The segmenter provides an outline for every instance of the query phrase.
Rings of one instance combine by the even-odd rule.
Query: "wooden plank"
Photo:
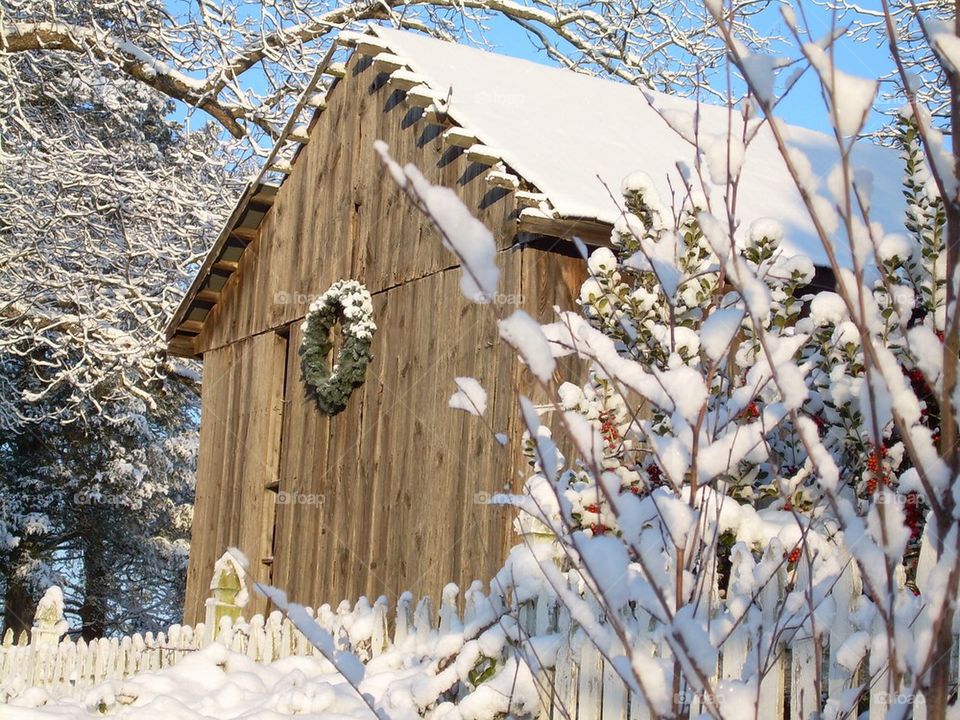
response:
[[[538,209],[545,205],[549,205],[549,198],[543,193],[524,190],[516,192],[515,197],[519,207],[524,208],[531,208]],[[539,215],[532,213],[528,213],[536,218]]]
[[[370,56],[375,56],[388,50],[388,46],[386,41],[373,35],[365,34],[356,39],[354,46],[357,53]]]
[[[217,270],[222,270],[229,273],[234,273],[238,268],[240,264],[236,261],[223,260],[219,260],[213,264],[213,268]]]
[[[276,200],[278,187],[263,186],[256,193],[252,194],[249,200],[249,204],[262,208],[271,208]]]
[[[804,720],[817,714],[820,708],[820,697],[817,691],[816,679],[819,675],[818,666],[821,660],[821,653],[814,625],[815,617],[806,619],[797,631],[791,644],[791,678],[790,715],[793,720]],[[798,565],[794,592],[808,592],[810,585],[809,573],[804,559],[801,559]]]
[[[408,106],[421,108],[425,108],[438,103],[442,103],[447,96],[425,84],[409,88],[406,93],[405,100]]]
[[[286,498],[277,505],[277,524],[273,571],[276,583],[285,589],[292,600],[311,605],[318,605],[324,600],[317,593],[327,536],[324,519],[328,508],[324,480],[314,472],[314,456],[326,457],[328,436],[325,418],[320,414],[302,382],[298,349],[303,335],[299,323],[290,327],[287,351],[287,381],[285,394],[280,466],[280,491]],[[317,551],[307,553],[306,538]],[[312,495],[315,502],[306,501]]]
[[[584,640],[580,652],[577,720],[601,720],[603,660],[596,646],[588,640]]]
[[[215,560],[215,531],[213,527],[216,517],[219,500],[218,490],[221,467],[219,458],[224,445],[223,439],[226,432],[226,397],[221,384],[230,374],[231,350],[226,348],[208,353],[204,359],[204,373],[205,381],[201,386],[201,419],[194,514],[184,610],[184,622],[193,624],[204,617],[203,603],[209,592],[209,572]]]
[[[183,357],[192,357],[196,355],[195,342],[195,335],[176,334],[168,340],[168,347],[172,355]]]
[[[381,52],[374,56],[372,62],[374,70],[381,73],[389,74],[406,66],[406,61],[402,58],[394,54],[387,52]]]
[[[183,331],[196,333],[202,331],[204,326],[204,322],[196,320],[185,320],[178,325],[178,330]]]
[[[321,91],[322,92],[316,92],[307,97],[306,102],[306,106],[312,108],[321,110],[326,108],[327,102],[326,93]]]
[[[443,140],[446,145],[463,148],[465,149],[478,144],[480,142],[478,137],[472,132],[461,127],[451,127],[442,134]]]
[[[508,172],[496,170],[492,170],[486,174],[485,179],[487,183],[493,187],[501,188],[511,191],[516,190],[520,184],[520,179],[515,175]]]
[[[248,244],[259,236],[259,229],[252,227],[238,227],[230,230],[230,237],[246,244]]]
[[[518,232],[522,232],[558,238],[568,238],[579,237],[588,245],[609,246],[612,226],[589,219],[565,218],[551,218],[538,213],[524,212],[520,214],[517,228]]]
[[[299,126],[290,132],[289,140],[303,144],[307,144],[309,141],[309,129],[305,126]]]
[[[243,363],[250,369],[241,392],[245,409],[241,414],[244,437],[239,483],[242,487],[240,508],[234,507],[240,522],[236,537],[238,546],[251,562],[251,573],[258,582],[269,582],[269,573],[260,561],[264,557],[271,556],[276,495],[265,487],[278,478],[286,362],[286,339],[274,333],[267,333],[244,341],[248,345]],[[247,615],[265,612],[267,602],[258,594],[253,593]]]
[[[413,87],[426,83],[426,78],[407,69],[398,69],[391,73],[388,81],[391,87],[404,91],[408,90]]]
[[[278,159],[269,166],[269,170],[286,175],[290,175],[293,171],[293,166],[291,162],[287,160],[280,160]]]
[[[502,156],[499,150],[477,143],[468,148],[466,154],[468,161],[488,166],[488,167],[496,165],[502,161]]]

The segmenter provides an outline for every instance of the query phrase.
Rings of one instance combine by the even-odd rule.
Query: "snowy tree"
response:
[[[213,0],[173,2],[126,0],[69,1],[54,4],[38,0],[5,0],[1,17],[3,48],[9,53],[68,53],[108,66],[214,118],[232,137],[255,139],[254,151],[265,155],[284,122],[293,101],[342,28],[358,28],[369,22],[386,22],[398,27],[423,30],[445,38],[463,34],[483,43],[487,21],[497,16],[517,25],[556,62],[576,70],[607,73],[630,82],[688,94],[702,87],[702,78],[722,64],[723,47],[709,30],[714,21],[698,2],[683,0],[667,4],[645,0],[639,3],[559,3],[540,0],[427,0],[375,3],[361,1],[332,3],[327,0]],[[753,28],[748,19],[767,8],[770,0],[737,0],[729,16],[750,46],[767,46],[772,40]]]
[[[920,2],[909,0],[890,0],[879,5],[859,3],[854,0],[820,0],[820,4],[836,12],[836,24],[848,27],[848,36],[863,44],[878,46],[893,44],[895,52],[910,78],[909,84],[904,82],[899,68],[893,66],[880,77],[887,112],[892,115],[899,106],[907,102],[909,94],[905,89],[910,87],[938,124],[945,127],[950,121],[951,101],[950,72],[938,56],[943,51],[930,39],[938,27],[955,22],[956,9],[954,0],[927,0]]]
[[[51,580],[68,588],[68,608],[79,615],[88,636],[131,624],[149,626],[175,617],[183,582],[191,503],[197,396],[195,369],[166,359],[163,329],[216,225],[230,175],[218,157],[219,139],[214,129],[186,134],[169,118],[173,103],[157,91],[91,58],[53,52],[0,55],[0,325],[0,551],[6,627],[28,626],[37,596]],[[95,17],[104,24],[124,15],[107,4]]]

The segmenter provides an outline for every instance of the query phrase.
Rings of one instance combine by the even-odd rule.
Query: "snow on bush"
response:
[[[849,137],[860,129],[876,84],[834,73],[824,92],[833,99],[840,166],[828,182],[838,206],[813,195],[816,187],[796,149],[780,148],[801,187],[809,190],[809,210],[827,235],[847,229],[855,268],[834,265],[835,292],[817,292],[812,262],[783,252],[784,229],[772,218],[738,229],[732,203],[685,181],[679,207],[670,210],[643,172],[623,181],[624,212],[607,247],[593,252],[579,297],[582,315],[565,311],[545,326],[519,310],[506,317],[496,305],[501,337],[515,348],[551,401],[552,433],[530,403],[521,397],[531,475],[524,495],[511,499],[521,512],[516,525],[525,541],[511,561],[530,577],[538,573],[601,653],[656,714],[684,714],[696,704],[709,715],[723,716],[755,694],[777,648],[797,637],[825,638],[835,610],[832,586],[851,581],[863,589],[849,624],[853,639],[836,654],[847,665],[857,666],[869,645],[872,680],[889,664],[901,672],[883,679],[891,696],[913,698],[938,662],[928,634],[917,649],[894,640],[913,626],[936,627],[944,578],[920,577],[919,554],[925,525],[932,543],[957,543],[956,534],[939,537],[956,516],[946,463],[938,457],[943,409],[952,412],[956,397],[944,397],[945,287],[943,203],[931,183],[922,145],[923,126],[904,114],[897,139],[906,167],[904,187],[909,207],[903,233],[891,235],[845,212],[841,200],[856,191],[861,208],[869,209],[867,174],[849,167]],[[651,657],[637,647],[636,628],[622,618],[643,612],[660,623],[670,652]],[[824,697],[805,700],[820,712],[854,707],[868,687],[826,687],[819,663],[815,669]],[[555,357],[573,354],[590,364],[587,383],[554,385]],[[717,654],[748,646],[748,676],[716,679]],[[739,162],[713,162],[728,188],[735,195]],[[755,78],[775,66],[737,56],[741,70]],[[948,578],[958,554],[931,549],[930,562],[939,562]],[[758,597],[782,598],[776,616],[761,618]],[[533,538],[552,537],[557,551],[545,558]],[[816,49],[804,48],[821,72],[830,62]],[[558,424],[571,456],[561,455],[554,437]],[[759,101],[767,104],[774,85],[764,76]],[[598,612],[613,626],[598,625]]]

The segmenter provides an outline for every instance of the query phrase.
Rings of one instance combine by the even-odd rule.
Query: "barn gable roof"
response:
[[[613,223],[622,212],[618,202],[621,180],[639,169],[651,176],[665,202],[672,194],[683,195],[677,163],[683,161],[694,168],[694,147],[666,123],[651,102],[679,129],[693,122],[693,114],[699,111],[699,133],[704,145],[715,135],[724,147],[729,121],[727,108],[653,92],[643,92],[637,87],[442,41],[410,32],[378,27],[373,32],[432,87],[449,96],[447,112],[485,144],[496,148],[506,163],[545,194],[557,215]],[[764,127],[746,152],[738,198],[737,212],[746,224],[760,217],[773,217],[784,225],[787,250],[808,255],[818,265],[828,264],[823,248],[768,129]],[[904,168],[895,151],[861,142],[854,153],[854,163],[871,170],[877,181],[873,200],[875,219],[888,228],[902,227],[904,205],[899,181]],[[785,126],[790,144],[808,155],[814,175],[824,184],[837,159],[836,142],[832,136],[795,126]],[[843,259],[850,256],[838,248]]]
[[[363,34],[344,32],[318,68],[258,177],[248,186],[167,329],[172,353],[188,354],[221,288],[269,207],[279,185],[290,172],[314,122],[326,104],[320,83],[324,74],[333,78],[328,91],[334,93],[344,75],[344,64],[333,62],[337,51],[347,47],[370,57],[373,68],[387,75],[392,87],[404,91],[406,104],[423,108],[424,120],[445,126],[444,142],[464,148],[470,158],[490,168],[485,181],[513,192],[521,210],[516,229],[560,237],[578,235],[595,242],[604,240],[621,210],[618,202],[621,179],[639,169],[650,175],[664,199],[682,195],[678,161],[694,167],[694,149],[651,106],[651,101],[681,130],[699,113],[699,136],[726,137],[728,109],[654,93],[645,94],[636,87],[491,53],[405,31],[376,27]],[[822,265],[827,259],[797,192],[768,131],[763,129],[747,151],[738,199],[738,214],[746,224],[761,217],[774,217],[785,226],[787,252],[803,252]],[[878,180],[873,197],[874,218],[889,229],[902,224],[903,201],[898,180],[904,170],[895,152],[861,142],[854,154],[856,164],[870,169]],[[835,140],[823,134],[797,127],[786,128],[790,142],[808,156],[813,174],[825,185],[835,157]],[[837,247],[840,262],[848,261],[848,251]]]

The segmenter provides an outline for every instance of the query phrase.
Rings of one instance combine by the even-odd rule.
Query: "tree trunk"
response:
[[[32,620],[35,609],[36,600],[31,594],[27,583],[23,577],[19,576],[16,572],[20,555],[16,553],[11,560],[10,565],[5,570],[6,595],[4,601],[3,633],[12,628],[17,638],[23,630],[29,630],[32,626]]]
[[[105,636],[107,628],[107,593],[104,584],[104,579],[107,575],[103,566],[103,558],[102,554],[93,542],[87,541],[85,545],[83,555],[84,577],[84,598],[79,610],[82,626],[81,635],[86,642]]]

